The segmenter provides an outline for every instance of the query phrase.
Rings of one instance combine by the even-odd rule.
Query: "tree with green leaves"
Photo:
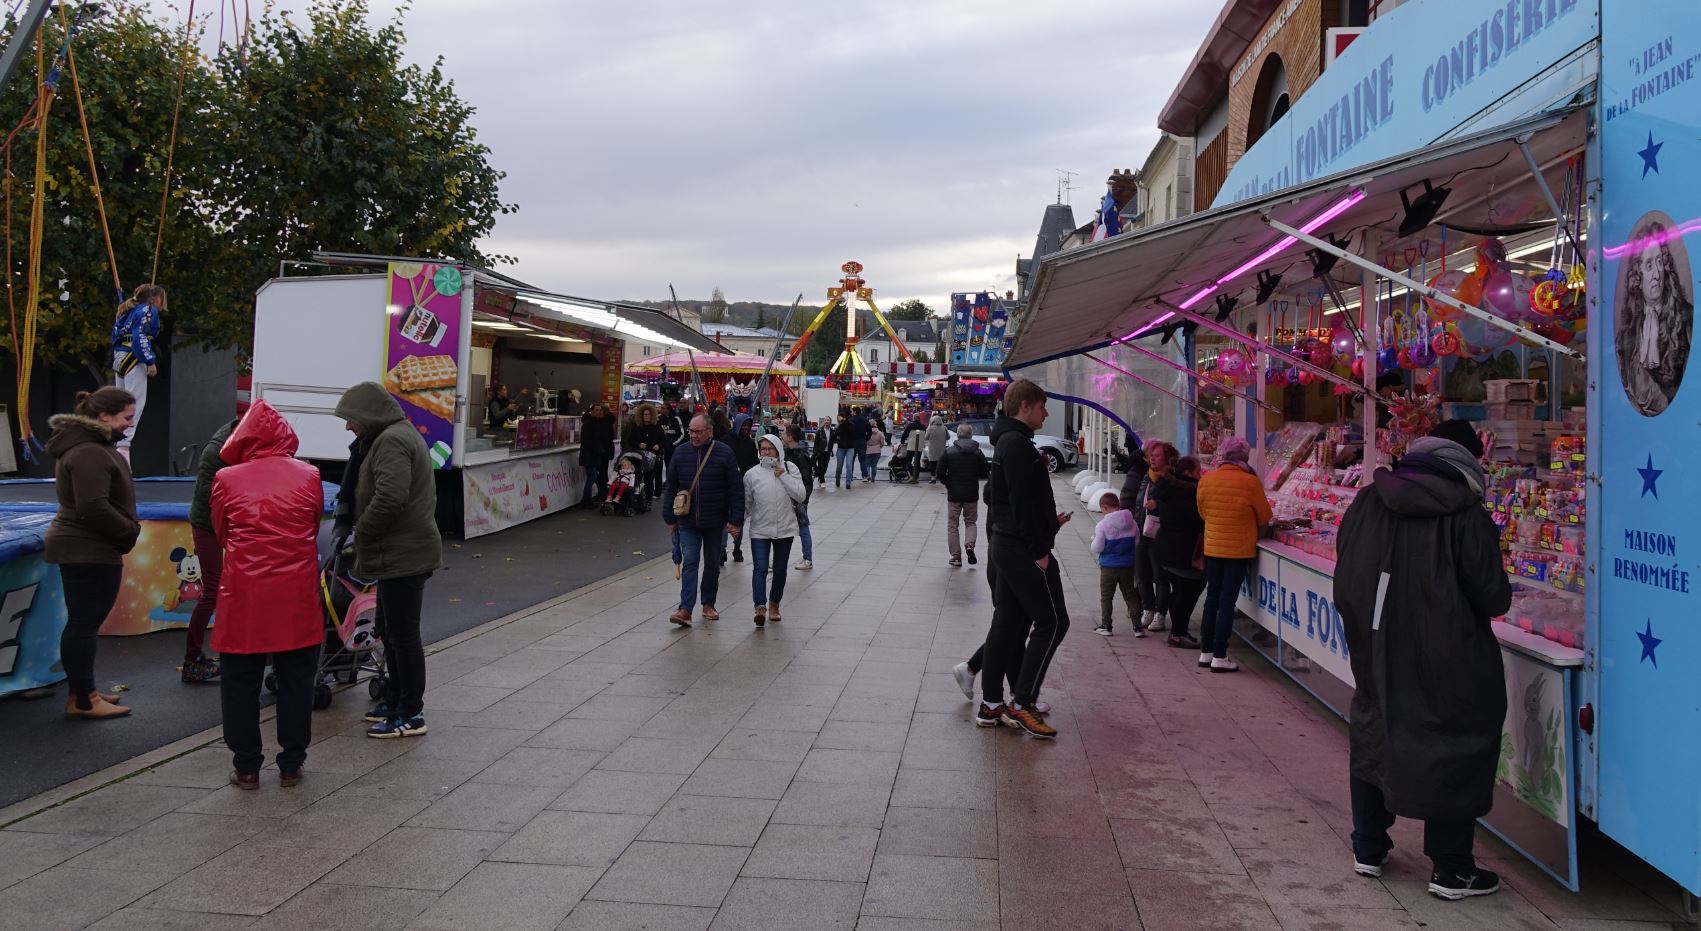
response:
[[[941,338],[935,345],[933,352],[933,359],[938,362],[948,362],[948,353],[945,341]]]
[[[753,328],[759,330],[768,326],[768,322],[766,310],[766,306],[759,306]]]
[[[889,309],[884,315],[890,320],[926,320],[934,314],[933,310],[920,299],[911,299],[900,302]]]
[[[34,131],[20,132],[14,145],[10,191],[12,302],[21,306],[30,201],[39,183],[47,194],[42,249],[45,284],[39,306],[38,364],[103,366],[116,300],[76,106],[80,87],[120,282],[125,292],[152,278],[168,291],[167,325],[173,344],[251,350],[253,292],[277,271],[280,259],[306,259],[314,249],[452,258],[488,265],[510,260],[478,249],[499,215],[515,210],[497,196],[500,179],[470,122],[473,114],[436,62],[428,68],[404,63],[402,16],[373,29],[366,0],[314,0],[303,26],[269,12],[256,23],[242,54],[229,47],[209,62],[175,25],[158,22],[141,7],[122,3],[80,29],[72,43],[78,81],[62,76],[47,128],[47,173],[38,180],[32,162]],[[14,126],[33,98],[33,68],[0,94],[0,119]],[[49,50],[64,41],[58,19],[50,19],[42,35]],[[180,72],[183,86],[175,145],[171,131]],[[171,164],[170,192],[160,221],[168,157]]]
[[[846,335],[846,313],[837,311],[828,315],[805,349],[800,362],[808,375],[825,375],[844,350]]]

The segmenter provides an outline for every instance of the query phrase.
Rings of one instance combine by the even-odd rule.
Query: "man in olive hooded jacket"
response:
[[[365,716],[374,724],[367,734],[378,739],[426,734],[423,706],[425,661],[420,629],[424,584],[441,563],[441,538],[436,525],[435,476],[425,441],[387,390],[377,382],[362,382],[345,391],[334,412],[358,438],[354,447],[360,463],[343,481],[355,483],[353,519],[355,574],[376,581],[378,631],[384,642],[388,689],[384,699]]]

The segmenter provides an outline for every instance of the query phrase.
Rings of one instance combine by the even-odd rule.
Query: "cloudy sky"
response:
[[[522,208],[495,227],[489,251],[517,256],[516,277],[563,292],[598,298],[664,298],[670,281],[683,297],[705,297],[719,285],[731,300],[820,301],[843,260],[859,259],[883,304],[917,296],[942,309],[950,291],[1012,287],[1014,259],[1030,251],[1043,208],[1056,197],[1058,168],[1080,171],[1072,201],[1082,223],[1095,207],[1110,168],[1137,168],[1156,139],[1155,119],[1221,4],[1215,0],[1078,0],[1066,4],[1004,0],[842,0],[836,3],[752,0],[416,0],[406,20],[412,57],[442,56],[499,168],[509,173],[501,194]],[[389,17],[394,0],[373,0],[375,16]]]

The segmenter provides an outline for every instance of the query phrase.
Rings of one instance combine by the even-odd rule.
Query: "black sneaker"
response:
[[[966,550],[967,561],[969,565],[976,565],[978,561],[973,547],[968,547]]]
[[[1445,874],[1437,872],[1432,875],[1428,888],[1431,895],[1447,900],[1458,900],[1470,897],[1493,894],[1500,889],[1499,875],[1487,870],[1477,868],[1465,874]]]
[[[380,702],[364,714],[364,721],[371,723],[383,723],[388,721],[394,716],[388,703],[386,702]]]
[[[982,701],[977,707],[977,712],[975,718],[976,727],[988,728],[1000,726],[1008,712],[1007,706],[1003,704],[990,708]]]

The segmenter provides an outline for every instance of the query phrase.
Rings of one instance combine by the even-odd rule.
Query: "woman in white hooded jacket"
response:
[[[761,628],[768,620],[781,621],[780,610],[792,542],[799,530],[794,506],[806,500],[807,493],[799,468],[785,460],[777,440],[768,434],[757,440],[758,463],[744,474],[745,520],[743,531],[750,544],[754,563],[753,579],[754,623]],[[769,580],[770,566],[772,570],[771,589]]]

